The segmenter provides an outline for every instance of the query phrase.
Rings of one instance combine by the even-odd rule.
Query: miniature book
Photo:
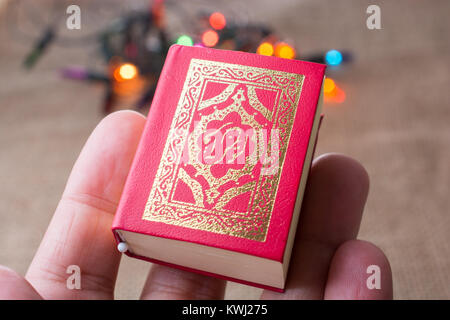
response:
[[[170,48],[148,116],[145,128],[126,182],[112,227],[116,240],[127,255],[156,263],[283,292],[304,191],[313,155],[321,114],[321,96],[325,65],[233,51],[175,45]]]

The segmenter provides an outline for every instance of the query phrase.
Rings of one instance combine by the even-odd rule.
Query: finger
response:
[[[332,260],[325,291],[325,299],[392,299],[393,295],[391,268],[387,258],[379,248],[372,244],[364,241],[352,240],[341,245],[336,252]]]
[[[222,280],[194,273],[158,265],[153,265],[148,276],[141,295],[141,299],[149,300],[152,299],[172,299],[195,300],[218,299],[223,299],[225,291],[226,282]]]
[[[346,156],[334,154],[329,154],[320,157],[314,161],[308,181],[300,216],[296,238],[292,254],[292,259],[284,293],[277,293],[265,290],[261,298],[268,299],[322,299],[330,263],[336,249],[341,243],[356,238],[359,228],[363,210],[368,193],[369,183],[367,172],[358,162]]]
[[[120,256],[116,249],[111,230],[112,220],[145,122],[144,117],[135,112],[124,111],[114,113],[103,119],[90,136],[73,168],[62,197],[46,233],[26,275],[28,280],[44,298],[57,299],[99,299],[112,298]],[[81,271],[81,290],[68,290],[66,283],[70,274],[65,273],[70,265],[78,265]]]
[[[39,295],[26,279],[21,276],[14,271],[10,269],[0,265],[0,300],[37,300],[42,299]]]

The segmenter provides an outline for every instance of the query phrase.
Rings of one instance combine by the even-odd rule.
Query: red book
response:
[[[240,52],[174,45],[170,49],[158,85],[139,146],[125,186],[112,228],[117,242],[125,242],[129,256],[239,282],[280,291],[284,288],[293,241],[305,186],[312,158],[320,120],[321,92],[325,65]]]

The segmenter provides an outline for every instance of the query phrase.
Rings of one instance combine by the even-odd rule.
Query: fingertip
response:
[[[338,249],[335,254],[334,259],[352,258],[356,262],[361,261],[367,264],[371,262],[376,262],[380,269],[386,271],[386,275],[391,279],[391,269],[389,261],[387,257],[384,253],[379,247],[372,243],[368,241],[362,240],[351,240],[342,244]]]
[[[356,299],[367,300],[392,299],[393,295],[392,274],[389,261],[383,251],[375,245],[369,242],[360,240],[351,240],[342,244],[337,250],[332,260],[329,273],[325,294],[325,299]]]
[[[116,121],[118,118],[120,122],[121,121],[125,119],[132,119],[130,120],[139,119],[145,119],[145,116],[138,112],[133,110],[120,110],[109,114],[103,118],[102,122],[105,121],[107,122],[112,121]]]
[[[141,131],[142,127],[145,123],[145,116],[135,111],[129,110],[121,110],[112,113],[103,118],[99,123],[93,133],[93,135],[100,131],[107,131],[110,135],[121,134],[128,131],[132,132],[137,130]]]
[[[366,170],[359,162],[349,157],[339,154],[326,154],[315,159],[308,180],[299,225],[300,240],[306,238],[321,239],[336,246],[333,250],[343,242],[356,238],[358,232],[369,190],[369,178]]]
[[[359,161],[344,155],[336,153],[328,153],[318,157],[314,160],[312,170],[313,170],[313,174],[318,172],[328,180],[332,185],[333,189],[344,192],[351,190],[356,197],[366,199],[369,191],[370,179],[368,173],[364,167]]]
[[[145,125],[145,117],[137,112],[128,110],[113,112],[101,120],[91,134],[83,148],[74,166],[65,190],[65,194],[70,193],[80,193],[80,189],[84,193],[90,192],[100,195],[105,191],[110,191],[106,198],[112,198],[116,199],[120,194]]]

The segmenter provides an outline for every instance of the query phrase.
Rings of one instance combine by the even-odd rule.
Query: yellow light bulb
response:
[[[138,72],[136,66],[132,65],[134,64],[127,63],[120,66],[119,71],[119,73],[122,79],[127,80],[133,79],[137,74]]]
[[[273,55],[274,49],[272,44],[268,42],[262,42],[257,49],[257,52],[258,54],[270,56]]]

